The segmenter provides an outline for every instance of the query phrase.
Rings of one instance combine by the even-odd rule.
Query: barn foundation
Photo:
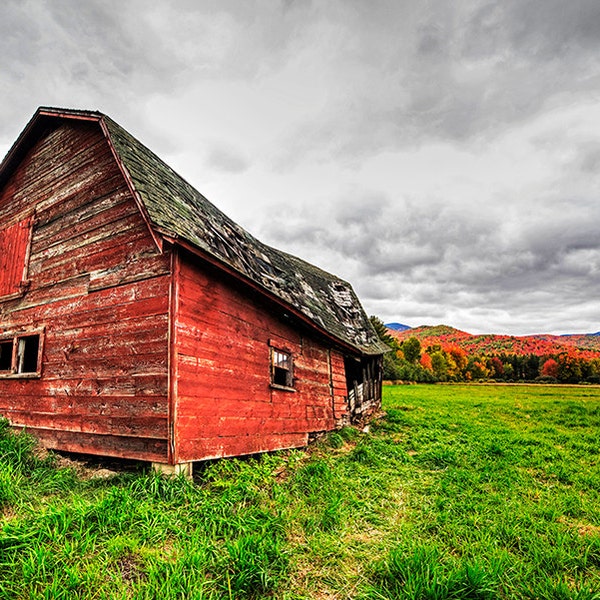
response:
[[[152,462],[152,469],[156,472],[165,475],[175,477],[181,475],[191,479],[193,474],[193,462],[184,462],[173,465],[165,463]]]

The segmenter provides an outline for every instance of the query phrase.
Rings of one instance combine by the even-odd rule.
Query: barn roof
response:
[[[11,164],[18,161],[27,140],[50,119],[69,119],[90,120],[99,122],[153,229],[162,236],[172,241],[191,245],[269,294],[276,297],[313,324],[338,340],[364,354],[379,354],[389,349],[380,341],[349,283],[298,258],[264,244],[229,218],[150,150],[109,117],[99,112],[41,107],[36,113],[0,166],[0,185],[11,169]]]

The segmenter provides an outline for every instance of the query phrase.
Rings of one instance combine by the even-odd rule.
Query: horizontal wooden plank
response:
[[[202,419],[215,419],[231,417],[241,418],[250,417],[294,418],[301,419],[306,419],[309,414],[310,406],[303,403],[295,403],[288,400],[276,401],[268,401],[248,398],[243,401],[237,397],[217,397],[201,398],[185,396],[181,398],[177,405],[177,417],[186,417]]]
[[[111,397],[124,398],[146,397],[145,402],[151,402],[153,398],[166,398],[167,386],[167,373],[120,374],[112,373],[108,376],[102,376],[94,371],[81,369],[84,375],[78,374],[73,377],[63,377],[61,371],[65,368],[59,366],[55,373],[44,365],[42,378],[0,378],[0,398],[21,398],[38,396],[43,397],[102,397],[109,401]]]
[[[0,411],[7,410],[25,410],[35,412],[54,413],[59,414],[63,413],[84,415],[88,413],[97,415],[122,416],[128,416],[132,415],[141,417],[154,416],[166,416],[168,411],[167,400],[166,396],[150,395],[144,395],[88,394],[82,395],[77,387],[62,386],[62,393],[56,393],[45,395],[41,393],[28,393],[17,396],[0,394]]]
[[[185,461],[204,460],[210,458],[247,455],[261,452],[302,447],[306,446],[308,442],[308,434],[303,433],[299,434],[286,434],[251,436],[224,438],[183,439],[177,443],[178,451],[175,458],[179,461]]]
[[[109,323],[122,322],[128,319],[140,320],[168,313],[169,277],[163,276],[112,288],[100,290],[88,295],[70,297],[40,304],[29,304],[28,296],[15,308],[11,310],[10,317],[16,323],[26,323],[31,321],[44,322],[56,329],[71,328],[75,322],[79,327]]]
[[[69,328],[62,328],[52,327],[51,332],[51,338],[54,343],[63,345],[70,342],[74,339],[91,342],[98,341],[99,337],[121,340],[121,343],[129,343],[137,340],[141,342],[150,341],[165,341],[168,336],[168,314],[155,314],[147,317],[137,323],[133,318],[124,322],[98,323],[91,323],[81,326],[74,320]]]
[[[136,437],[92,434],[30,427],[26,430],[37,437],[47,448],[86,454],[123,458],[145,461],[168,462],[168,445],[166,440],[151,439]]]
[[[225,378],[219,378],[213,374],[201,375],[194,378],[188,376],[184,384],[183,375],[179,381],[178,392],[182,399],[186,399],[191,402],[211,400],[215,402],[220,401],[228,401],[233,399],[239,402],[251,401],[262,402],[267,402],[271,400],[270,395],[269,382],[262,377],[254,376],[241,379],[233,377]]]
[[[167,256],[157,254],[154,251],[150,252],[142,252],[135,255],[128,256],[124,263],[117,267],[105,268],[90,272],[89,292],[90,292],[135,282],[163,275],[168,275],[170,271],[169,261]]]
[[[131,194],[119,170],[108,167],[94,172],[99,184],[84,192],[80,190],[69,196],[64,197],[58,202],[45,206],[36,206],[36,228],[42,237],[53,234],[56,228],[61,228],[69,224],[73,220],[85,220],[96,213],[131,198]]]
[[[105,435],[132,436],[156,439],[167,439],[168,431],[166,417],[162,416],[113,416],[89,414],[47,413],[11,410],[6,409],[2,414],[11,424],[18,427],[53,429],[63,431],[100,434]]]
[[[135,374],[124,376],[112,376],[101,378],[95,372],[92,377],[83,378],[79,377],[69,378],[64,377],[54,378],[45,373],[43,379],[35,380],[11,380],[11,386],[20,384],[21,388],[14,388],[13,393],[23,396],[30,396],[35,394],[52,395],[69,395],[75,392],[79,396],[101,396],[105,397],[116,396],[138,397],[143,396],[166,398],[168,390],[168,380],[166,371],[160,374],[151,373]],[[0,387],[0,393],[4,395],[4,387]]]
[[[270,436],[280,434],[300,434],[308,432],[316,432],[335,428],[333,419],[304,420],[294,419],[267,419],[245,418],[241,419],[229,418],[215,421],[186,419],[177,427],[177,434],[182,439],[191,439],[216,437],[221,438],[242,438],[252,436]]]
[[[201,420],[207,420],[220,418],[226,416],[235,416],[239,418],[251,417],[258,418],[275,418],[278,414],[278,407],[269,401],[261,401],[255,400],[251,401],[241,402],[237,399],[232,400],[224,398],[204,399],[198,399],[186,397],[186,402],[182,405],[178,405],[177,410],[178,419],[191,418]]]
[[[58,346],[49,339],[45,345],[44,360],[48,364],[67,362],[74,365],[84,363],[93,367],[92,362],[97,360],[110,361],[117,361],[131,357],[148,357],[157,356],[163,361],[167,355],[167,339],[157,340],[143,338],[144,332],[139,330],[141,340],[135,341],[135,331],[119,336],[99,338],[95,340],[81,339],[74,336],[68,341],[67,345]]]
[[[92,365],[89,360],[81,361],[62,361],[58,360],[54,361],[49,360],[43,363],[43,376],[72,379],[73,377],[88,378],[104,378],[115,376],[146,374],[154,375],[166,372],[167,354],[134,354],[118,357],[94,358]]]
[[[186,362],[186,357],[192,358],[199,356],[208,361],[239,363],[245,361],[251,361],[256,365],[270,365],[270,348],[266,342],[243,337],[231,336],[224,331],[224,335],[213,332],[209,335],[205,335],[200,339],[184,335],[178,332],[177,338],[178,342],[177,346],[182,362]]]

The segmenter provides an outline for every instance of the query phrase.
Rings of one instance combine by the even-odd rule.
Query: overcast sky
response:
[[[600,328],[600,2],[596,0],[318,1],[3,0],[0,6],[0,154],[4,156],[39,104],[104,111],[147,145],[233,219],[267,243],[297,255],[351,281],[368,313],[413,326],[443,323],[474,333],[596,332]]]

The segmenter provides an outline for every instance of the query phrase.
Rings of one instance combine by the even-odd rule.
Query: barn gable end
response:
[[[9,278],[11,296],[0,298],[0,345],[7,350],[24,336],[39,336],[40,372],[15,373],[15,364],[0,371],[0,413],[16,426],[25,427],[39,436],[47,446],[76,451],[165,461],[167,457],[167,351],[169,258],[159,253],[105,139],[97,125],[86,122],[58,122],[28,141],[19,162],[0,188],[0,234],[27,223],[30,229],[17,239],[26,241],[27,248],[12,245],[11,237],[0,245],[11,245],[11,260],[15,265]],[[21,273],[26,265],[26,280],[19,279]]]

